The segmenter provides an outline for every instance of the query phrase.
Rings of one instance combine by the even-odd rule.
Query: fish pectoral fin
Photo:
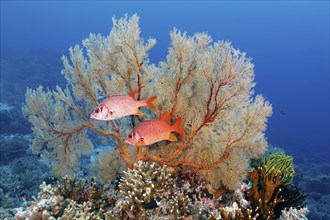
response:
[[[178,141],[177,137],[173,134],[171,132],[168,138],[169,141]]]
[[[139,110],[138,110],[136,114],[137,115],[143,115],[144,113]]]

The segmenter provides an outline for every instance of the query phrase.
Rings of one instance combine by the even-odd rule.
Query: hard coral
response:
[[[251,182],[251,188],[247,191],[248,200],[250,201],[253,213],[258,213],[257,220],[272,219],[276,219],[275,211],[274,210],[277,204],[284,202],[284,200],[281,195],[280,183],[281,175],[273,170],[267,175],[265,167],[260,167],[257,169],[252,170],[248,175],[248,178]]]
[[[165,199],[164,195],[171,193],[171,190],[174,186],[174,180],[171,175],[171,173],[166,170],[166,166],[159,166],[154,163],[146,163],[139,161],[138,163],[134,164],[134,168],[127,171],[123,173],[122,179],[119,185],[120,192],[123,197],[123,199],[119,202],[118,206],[134,217],[139,218],[144,215],[145,207],[147,204],[153,201],[158,202],[162,199]]]
[[[80,179],[77,181],[76,177],[71,178],[73,179],[67,177],[63,177],[61,183],[59,181],[57,184],[57,188],[55,192],[61,196],[77,202],[81,203],[89,201],[93,203],[96,203],[100,201],[103,193],[102,189],[98,186],[94,180],[94,178],[86,179],[87,180]]]
[[[87,220],[85,219],[98,220],[105,219],[105,211],[101,208],[96,211],[95,211],[92,203],[88,201],[81,204],[79,204],[75,201],[71,200],[67,207],[66,207],[62,216],[61,219],[66,220],[73,220],[71,219],[78,220]]]
[[[57,195],[56,194],[55,190],[50,186],[52,185],[47,185],[44,181],[40,186],[40,191],[37,198],[35,198],[35,201],[25,210],[19,209],[15,216],[15,218],[19,220],[22,219],[46,219],[44,220],[51,219],[49,220],[56,219],[53,217],[57,217],[61,215],[61,210],[65,208],[66,203],[65,199],[61,196]]]
[[[280,220],[308,220],[307,217],[306,217],[309,212],[308,208],[307,207],[298,209],[290,207],[289,209],[283,210],[282,209],[282,214],[279,219]]]

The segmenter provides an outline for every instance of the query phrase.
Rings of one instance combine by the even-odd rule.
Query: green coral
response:
[[[273,169],[278,172],[282,175],[280,182],[283,185],[287,185],[291,183],[295,174],[293,163],[293,157],[289,156],[282,152],[278,152],[270,155],[269,156],[264,158],[264,164],[266,167],[266,175],[269,175]]]

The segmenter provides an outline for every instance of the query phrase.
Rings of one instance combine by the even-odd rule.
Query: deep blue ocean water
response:
[[[27,86],[35,88],[39,84],[38,80],[44,75],[43,84],[52,88],[58,83],[64,83],[60,72],[62,68],[60,58],[62,54],[68,55],[68,48],[80,43],[91,33],[99,33],[104,36],[108,35],[112,26],[112,17],[120,18],[126,14],[130,16],[136,13],[140,16],[140,27],[144,39],[155,38],[158,42],[149,55],[152,64],[166,59],[170,41],[169,32],[175,27],[191,36],[196,32],[207,32],[215,40],[230,40],[234,48],[246,52],[255,65],[256,82],[255,93],[264,95],[272,104],[274,114],[269,120],[266,134],[270,145],[281,147],[289,154],[307,159],[311,159],[326,161],[330,161],[329,123],[329,1],[177,1],[143,2],[128,1],[119,2],[91,1],[1,1],[1,85],[0,102],[20,106]],[[10,130],[1,123],[1,133],[28,133],[28,130]],[[9,90],[15,90],[15,95],[8,99]],[[12,82],[19,83],[19,88],[10,87]],[[15,123],[29,126],[26,122],[19,120]],[[38,69],[40,63],[50,65]]]

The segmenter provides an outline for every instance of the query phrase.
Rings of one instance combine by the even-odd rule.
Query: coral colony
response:
[[[271,104],[260,95],[253,95],[254,66],[245,54],[233,48],[229,42],[222,41],[214,42],[206,33],[197,33],[190,37],[174,28],[170,33],[171,43],[166,60],[156,65],[149,63],[148,52],[156,43],[155,38],[145,41],[141,38],[137,15],[113,20],[113,27],[108,37],[92,34],[83,41],[83,48],[77,45],[70,49],[70,57],[62,56],[64,67],[62,72],[68,83],[65,89],[58,87],[52,92],[40,86],[35,90],[27,88],[26,101],[21,110],[33,126],[34,137],[30,146],[33,152],[52,165],[53,174],[61,179],[56,186],[41,184],[39,194],[28,208],[21,208],[16,215],[16,219],[256,219],[304,219],[307,211],[304,194],[291,184],[295,174],[291,158],[281,152],[262,157],[267,147],[265,132],[267,119],[272,113]],[[96,178],[79,179],[74,175],[86,164],[80,164],[82,158],[90,157],[93,151],[103,145],[108,147],[91,160],[88,173]]]

